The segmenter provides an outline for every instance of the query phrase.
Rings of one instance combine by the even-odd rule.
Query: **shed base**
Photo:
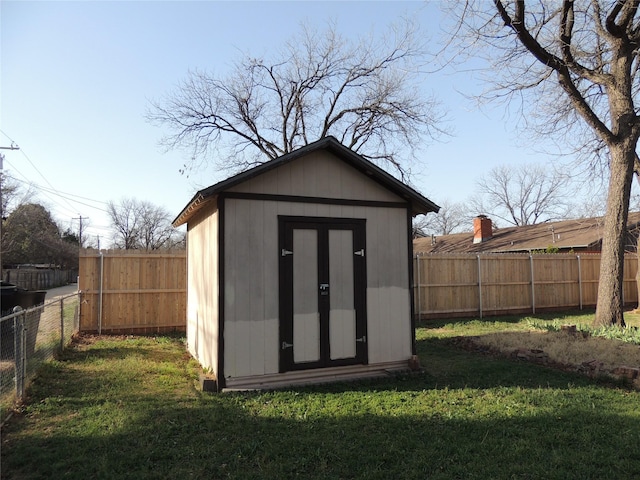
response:
[[[409,370],[409,360],[389,362],[367,365],[359,365],[294,371],[282,373],[240,377],[234,378],[230,377],[226,378],[226,385],[223,391],[273,389],[286,387],[318,384],[369,378],[378,378],[400,373]]]

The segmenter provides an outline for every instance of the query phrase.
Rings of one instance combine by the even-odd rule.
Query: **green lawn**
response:
[[[197,390],[197,367],[184,352],[183,339],[167,337],[105,338],[69,349],[61,359],[49,364],[33,384],[24,411],[9,421],[2,433],[2,478],[13,479],[138,479],[293,478],[316,479],[617,479],[640,477],[640,393],[535,365],[499,359],[457,349],[449,337],[485,331],[526,328],[523,317],[434,323],[418,329],[418,347],[424,373],[397,378],[268,392],[205,394]]]

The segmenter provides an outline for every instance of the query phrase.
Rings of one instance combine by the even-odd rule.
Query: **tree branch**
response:
[[[570,97],[576,109],[582,116],[608,144],[616,139],[610,130],[592,109],[573,81],[570,66],[561,59],[548,51],[537,42],[530,34],[525,23],[525,0],[516,0],[515,17],[512,19],[501,0],[494,0],[495,5],[503,21],[516,33],[522,44],[539,62],[556,71],[559,83],[563,89]],[[582,68],[576,64],[576,75],[585,74],[593,81],[609,86],[612,81],[604,75],[595,75],[592,71]],[[573,58],[570,48],[572,25],[563,25],[562,34],[563,38],[562,47],[563,52],[568,52],[569,58]],[[563,5],[563,21],[565,14],[569,18],[569,12],[572,12],[572,7],[566,4],[572,4],[573,0],[564,0]]]

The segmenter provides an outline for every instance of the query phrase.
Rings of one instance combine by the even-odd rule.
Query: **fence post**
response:
[[[420,322],[421,316],[422,305],[421,304],[421,286],[420,259],[420,255],[416,253],[416,269],[417,273],[416,277],[417,285],[417,314],[418,322]]]
[[[98,335],[101,335],[102,325],[102,320],[103,298],[103,283],[104,271],[103,273],[104,267],[104,255],[102,250],[100,250],[100,269],[99,290],[99,294],[98,317]]]
[[[483,317],[483,312],[482,291],[481,269],[481,260],[480,255],[477,255],[478,267],[478,280],[479,302],[479,309],[480,319],[484,318]]]
[[[61,354],[64,348],[64,298],[63,296],[60,300],[60,352]]]
[[[532,307],[532,313],[534,314],[536,313],[535,306],[535,292],[534,277],[533,256],[531,253],[529,256],[530,260],[531,282]]]
[[[623,261],[623,271],[621,289],[621,295],[622,305],[624,309],[625,301],[625,292],[624,294],[625,288],[624,289],[625,282],[624,273],[625,271],[625,267],[624,263],[626,263],[626,258],[624,258]]]
[[[26,363],[25,359],[26,349],[26,332],[25,323],[26,311],[22,311],[24,312],[14,318],[14,347],[15,369],[15,380],[16,394],[17,398],[22,399],[24,395],[24,380],[26,376]]]
[[[576,255],[578,262],[578,272],[579,294],[579,307],[581,311],[583,308],[583,300],[582,281],[581,260],[581,259],[580,255]]]

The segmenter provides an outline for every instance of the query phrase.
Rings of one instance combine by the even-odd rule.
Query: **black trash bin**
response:
[[[14,312],[14,307],[20,307],[25,310],[44,303],[47,292],[43,290],[31,291],[10,283],[2,281],[0,285],[0,306],[1,316],[9,315]],[[9,355],[13,355],[15,342],[14,319],[6,321],[0,323],[0,347],[2,359]],[[30,316],[30,321],[28,326],[29,332],[27,344],[27,354],[29,355],[33,353],[35,349],[35,343],[40,321],[41,311],[34,316]]]

